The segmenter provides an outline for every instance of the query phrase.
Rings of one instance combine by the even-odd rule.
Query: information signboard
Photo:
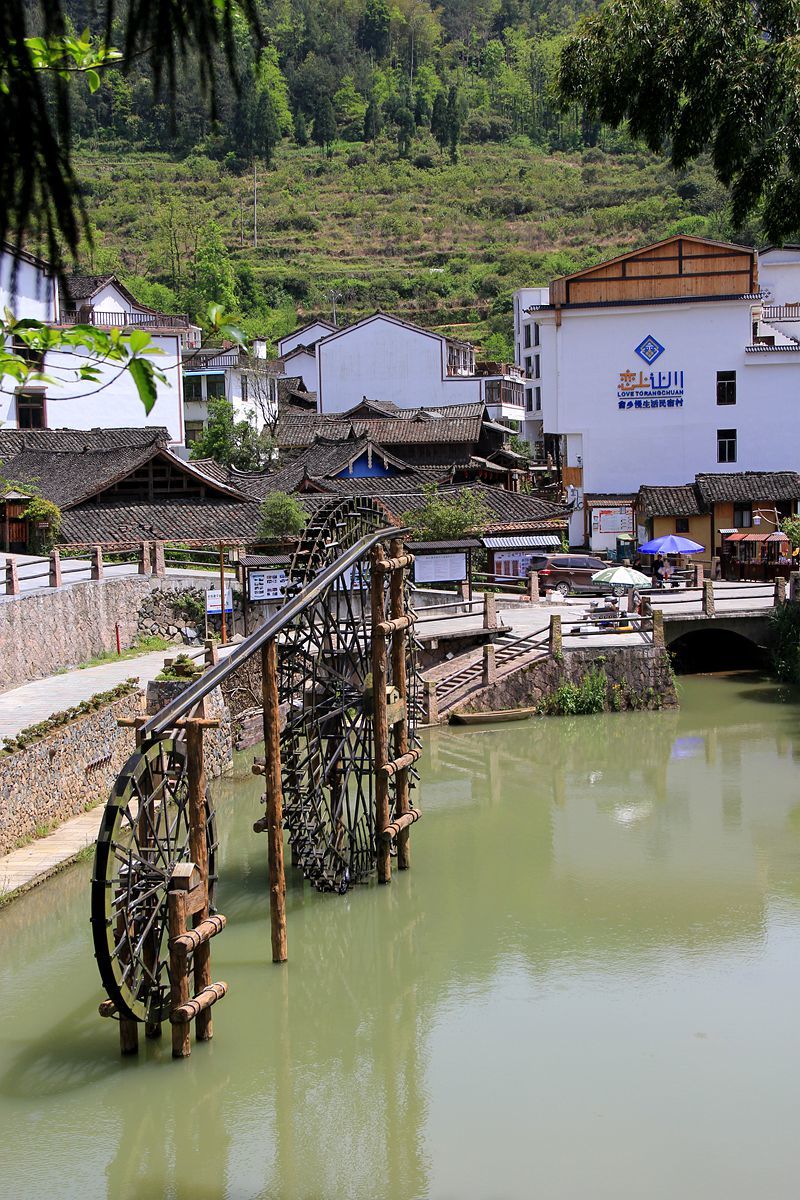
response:
[[[284,599],[288,580],[287,572],[283,569],[259,570],[251,569],[248,573],[248,597],[251,602],[266,602]]]
[[[205,593],[206,599],[206,611],[207,615],[221,615],[221,593],[219,588],[208,588]],[[225,589],[225,613],[233,612],[233,604],[232,587],[228,584]]]
[[[418,554],[415,559],[414,566],[414,576],[416,584],[431,582],[462,581],[467,578],[466,555],[464,551],[447,554]]]

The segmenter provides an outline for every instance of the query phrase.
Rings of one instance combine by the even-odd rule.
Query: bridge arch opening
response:
[[[765,665],[765,650],[746,636],[727,630],[706,628],[685,633],[669,644],[668,649],[672,658],[674,670],[678,674],[698,674],[740,669],[759,669]]]

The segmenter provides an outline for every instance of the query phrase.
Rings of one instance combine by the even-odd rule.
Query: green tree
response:
[[[409,108],[404,106],[398,111],[396,119],[397,139],[399,152],[401,156],[406,157],[408,153],[416,131],[416,127],[413,113]]]
[[[315,110],[312,135],[315,143],[324,150],[329,158],[332,153],[332,144],[336,137],[336,121],[333,105],[328,95],[323,95],[319,100]]]
[[[458,155],[458,145],[461,134],[462,121],[461,108],[456,87],[451,85],[448,95],[446,113],[447,145],[449,149],[451,160],[456,163]]]
[[[793,551],[800,549],[800,516],[790,516],[782,520],[780,527],[782,531],[788,538]]]
[[[431,132],[443,154],[449,143],[449,134],[447,112],[447,99],[441,90],[436,96],[434,100],[431,119]]]
[[[298,109],[295,114],[293,123],[294,135],[295,140],[298,146],[305,147],[308,143],[308,133],[305,118],[302,111]]]
[[[380,132],[381,126],[381,117],[380,110],[373,95],[371,96],[364,117],[364,130],[363,134],[365,143],[374,141]]]
[[[260,508],[260,521],[258,533],[261,538],[282,538],[299,535],[307,523],[308,515],[296,497],[281,491],[275,491],[267,495]]]
[[[387,0],[367,0],[364,12],[358,27],[358,41],[362,48],[373,53],[378,60],[383,59],[388,53],[390,45],[391,17],[391,11]]]
[[[272,452],[272,441],[267,433],[261,434],[247,421],[236,422],[233,407],[229,401],[218,398],[208,401],[208,417],[206,427],[200,437],[191,445],[191,457],[195,459],[212,459],[220,464],[242,470],[256,471],[264,469],[270,463]]]
[[[254,146],[255,153],[264,160],[267,166],[271,165],[275,148],[280,140],[281,132],[275,108],[270,95],[268,91],[261,91],[258,100],[256,114],[256,136]]]
[[[780,241],[800,228],[800,58],[797,51],[798,5],[781,0],[733,0],[721,5],[701,0],[614,0],[584,21],[562,50],[558,82],[563,105],[582,105],[591,117],[616,127],[627,121],[633,136],[642,138],[652,151],[667,149],[676,170],[710,149],[715,172],[731,194],[734,221],[739,223],[761,207],[766,238]]]
[[[236,310],[238,301],[235,269],[229,253],[223,241],[220,227],[214,222],[209,222],[201,231],[198,248],[195,254],[192,266],[193,274],[193,285],[190,291],[190,307],[195,314],[201,313],[205,306],[216,301],[223,305],[227,310]]]
[[[436,484],[429,484],[424,486],[425,500],[421,508],[404,513],[403,523],[410,526],[416,539],[422,541],[444,541],[457,539],[483,530],[489,518],[488,510],[479,496],[464,487],[455,493],[441,494]]]

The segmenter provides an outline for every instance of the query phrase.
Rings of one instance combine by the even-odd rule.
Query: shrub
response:
[[[266,538],[281,538],[300,534],[308,520],[307,513],[295,497],[284,492],[276,491],[269,494],[261,505],[260,514],[259,536]]]
[[[544,699],[539,706],[539,712],[549,715],[587,715],[606,711],[608,696],[608,679],[602,666],[591,670],[577,684],[569,681],[562,682],[554,693]]]

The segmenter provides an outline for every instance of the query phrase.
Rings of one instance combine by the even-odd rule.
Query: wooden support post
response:
[[[786,580],[781,576],[776,576],[774,583],[774,605],[777,607],[784,605],[786,601]]]
[[[496,597],[494,592],[485,591],[484,596],[483,623],[483,629],[497,629],[496,604]]]
[[[377,846],[378,883],[385,884],[391,881],[391,863],[389,842],[382,836],[390,821],[388,780],[383,768],[389,760],[389,737],[386,690],[387,680],[387,656],[386,639],[379,629],[384,620],[384,576],[379,565],[385,558],[383,547],[378,543],[373,553],[373,568],[371,576],[371,664],[372,668],[375,792],[375,830]]]
[[[540,603],[539,584],[539,577],[537,571],[531,571],[528,577],[528,589],[529,587],[528,598],[531,603]]]
[[[552,656],[561,655],[563,647],[561,617],[559,614],[551,614],[550,618],[549,633],[549,642],[548,646],[549,652]]]
[[[140,544],[139,551],[138,575],[149,575],[151,570],[150,551],[150,545],[149,541],[144,541]]]
[[[426,706],[427,722],[430,724],[438,724],[439,720],[439,714],[437,690],[436,682],[431,680],[424,680],[424,691]]]
[[[62,585],[62,579],[60,551],[55,548],[50,552],[49,571],[49,586],[56,589]]]
[[[225,576],[224,547],[220,542],[219,551],[219,569],[220,585],[221,607],[221,642],[223,645],[227,644],[227,624],[225,600],[226,580]]]
[[[208,638],[204,640],[205,660],[207,667],[215,666],[219,662],[217,647],[213,639]]]
[[[16,595],[20,592],[16,561],[12,556],[6,559],[6,596]]]
[[[495,646],[491,643],[483,645],[482,676],[482,686],[486,687],[494,683],[496,679]]]
[[[102,548],[100,545],[95,545],[91,551],[91,561],[90,576],[92,580],[101,580],[104,576],[104,568]]]
[[[393,727],[393,747],[395,759],[402,760],[408,753],[408,694],[406,660],[407,646],[407,631],[398,627],[392,638],[392,679],[405,710],[402,719]],[[400,819],[408,814],[410,809],[409,788],[409,766],[403,766],[395,773],[395,819]],[[404,571],[400,568],[394,570],[390,578],[390,617],[395,621],[400,619],[404,612]],[[410,866],[409,828],[405,825],[397,835],[397,868],[406,871]],[[390,544],[390,557],[398,561],[402,554],[403,547],[401,539],[393,539]]]
[[[714,585],[713,580],[703,580],[702,611],[704,615],[712,616],[715,615],[714,590]]]
[[[188,892],[174,885],[170,890],[168,896],[168,929],[170,944],[170,965],[171,1009],[173,1013],[189,1001],[189,983],[184,956],[171,944],[186,933],[187,907]],[[181,1058],[189,1056],[191,1052],[191,1026],[187,1023],[172,1023],[172,1058]]]
[[[663,611],[657,608],[652,610],[652,638],[654,647],[664,648],[665,644],[664,631]]]
[[[128,1056],[138,1054],[138,1021],[121,1017],[119,1023],[120,1052],[124,1056]]]
[[[203,748],[204,725],[189,718],[186,725],[190,857],[199,871],[201,883],[205,890],[205,902],[193,917],[193,926],[198,926],[209,918],[208,897],[208,878],[209,870],[205,797],[206,793],[206,778]],[[197,947],[194,957],[194,993],[199,993],[211,983],[210,962],[210,948],[207,941]],[[198,1017],[196,1025],[197,1040],[209,1040],[213,1035],[212,1023],[210,1010],[204,1010]]]
[[[285,897],[285,872],[284,861],[280,740],[280,718],[277,673],[277,644],[273,638],[262,647],[262,696],[265,751],[265,767],[264,771],[268,848],[272,959],[276,964],[287,960],[287,943]]]
[[[163,540],[156,540],[153,544],[152,574],[157,577],[164,577],[166,573],[165,558],[165,544]]]

